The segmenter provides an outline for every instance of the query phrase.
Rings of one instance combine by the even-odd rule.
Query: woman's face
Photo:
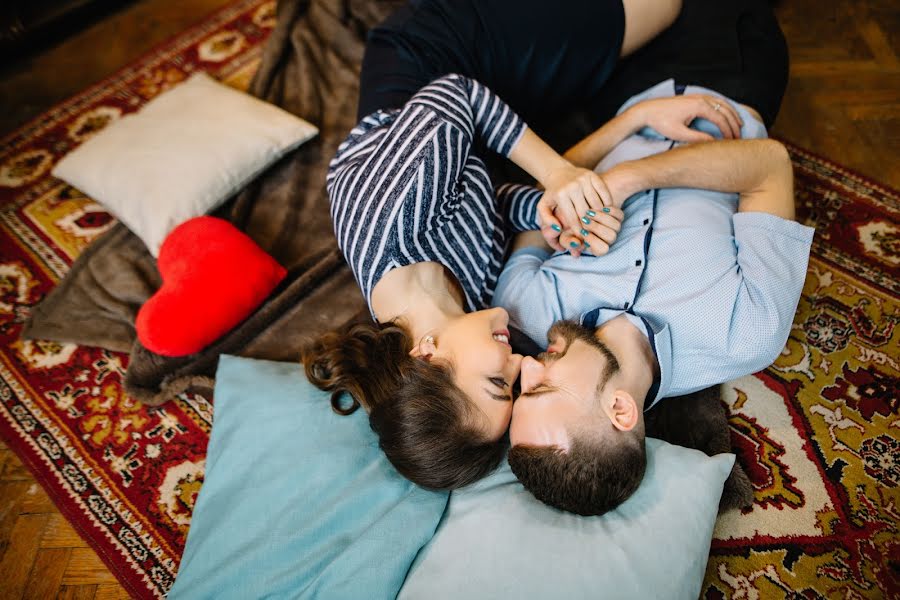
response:
[[[519,374],[523,355],[513,353],[509,343],[508,314],[502,307],[468,313],[455,319],[435,334],[435,350],[432,356],[452,363],[456,384],[480,409],[486,417],[486,435],[492,440],[498,440],[508,428],[512,411],[512,387]]]

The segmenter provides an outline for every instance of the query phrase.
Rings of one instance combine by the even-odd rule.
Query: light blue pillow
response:
[[[205,480],[198,497],[180,569],[168,598],[301,598],[394,599],[417,552],[431,538],[445,508],[448,494],[425,491],[398,475],[378,447],[363,410],[346,418],[333,413],[328,395],[308,383],[299,364],[261,361],[222,355],[218,368],[214,404],[214,421],[207,456]]]
[[[648,460],[646,475],[637,492],[617,509],[600,517],[583,517],[558,511],[539,502],[519,484],[507,464],[486,479],[454,493],[435,536],[417,557],[398,599],[544,599],[557,598],[648,599],[653,598],[697,600],[707,563],[720,495],[734,461],[734,454],[722,454],[711,458],[698,451],[647,438]]]

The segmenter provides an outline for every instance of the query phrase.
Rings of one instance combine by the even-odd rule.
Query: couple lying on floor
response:
[[[746,0],[722,9],[708,0],[684,0],[684,9],[704,16],[686,23],[679,0],[624,0],[544,2],[421,0],[408,3],[370,34],[361,78],[360,121],[332,160],[327,182],[337,241],[367,300],[374,321],[324,336],[302,354],[308,377],[319,387],[333,392],[333,409],[344,414],[363,406],[390,462],[406,477],[427,488],[454,489],[492,472],[505,455],[508,429],[510,466],[528,490],[545,503],[580,514],[603,514],[637,490],[645,465],[643,413],[662,397],[685,394],[763,369],[776,359],[787,339],[805,276],[813,230],[794,222],[791,164],[783,145],[767,139],[761,111],[771,123],[784,90],[787,59],[780,31],[765,0]],[[736,68],[715,64],[705,71],[657,61],[652,42],[644,56],[673,77],[630,98],[613,118],[561,156],[528,127],[520,114],[536,120],[599,104],[617,61],[635,51],[673,23],[667,44],[691,29],[736,31],[741,41]],[[506,157],[536,179],[540,187],[510,184],[495,188],[482,157],[488,150]],[[510,343],[518,334],[546,350],[524,359]],[[350,392],[351,404],[342,405],[341,392]]]

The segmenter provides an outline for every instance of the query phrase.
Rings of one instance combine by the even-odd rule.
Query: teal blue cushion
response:
[[[301,598],[394,599],[417,552],[431,538],[445,508],[448,495],[422,490],[399,476],[385,458],[362,410],[346,418],[332,412],[328,396],[308,383],[299,364],[260,361],[222,355],[219,365],[214,398],[214,422],[208,449],[205,480],[198,497],[180,569],[168,598]]]
[[[699,452],[648,438],[648,463],[645,477],[637,492],[617,509],[600,517],[582,517],[551,509],[526,492],[506,465],[484,480],[451,495],[449,506],[433,539],[416,560],[400,594],[399,599],[526,599],[561,598],[646,599],[697,599],[705,571],[721,491],[735,459],[731,453],[710,458]]]

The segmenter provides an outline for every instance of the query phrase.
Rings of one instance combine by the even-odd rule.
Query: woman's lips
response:
[[[505,330],[500,330],[492,332],[492,336],[494,340],[504,344],[511,347],[509,340],[509,331],[504,329]]]

